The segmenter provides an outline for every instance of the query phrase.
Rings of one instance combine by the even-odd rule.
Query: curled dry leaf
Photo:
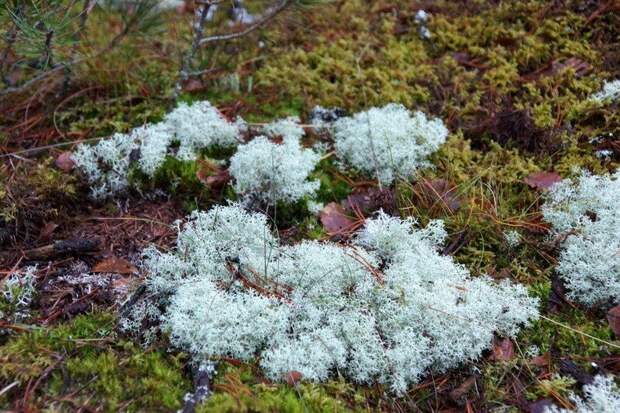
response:
[[[291,371],[286,374],[286,382],[291,386],[295,386],[299,383],[303,376],[302,372],[296,371]]]
[[[356,211],[360,211],[365,214],[372,214],[380,209],[389,214],[396,212],[396,204],[394,194],[394,192],[390,189],[369,188],[361,191],[350,194],[341,204],[345,210],[352,212]]]
[[[511,360],[514,356],[514,345],[510,339],[505,338],[501,340],[496,340],[493,346],[491,357],[490,356],[491,360],[500,361],[507,361]]]
[[[620,304],[610,309],[607,313],[607,317],[608,323],[611,329],[614,333],[616,337],[620,337]]]
[[[189,79],[183,86],[183,90],[186,92],[197,92],[204,91],[206,88],[203,82],[199,80],[195,79]]]
[[[548,367],[550,363],[550,354],[551,353],[547,352],[543,354],[535,357],[530,360],[530,363],[538,367]]]
[[[477,380],[475,376],[472,376],[467,379],[459,386],[453,390],[449,393],[449,397],[456,403],[460,405],[464,404],[467,398],[467,396],[470,391],[475,385]]]
[[[72,157],[72,152],[65,151],[58,156],[55,161],[55,166],[62,171],[67,173],[71,171],[75,167],[75,163]]]
[[[38,239],[38,241],[47,241],[51,239],[51,236],[53,232],[57,229],[59,225],[53,222],[47,222],[43,227],[40,232]]]
[[[138,272],[137,268],[132,264],[126,260],[121,258],[113,257],[109,257],[98,263],[92,268],[92,272],[101,273],[131,274],[134,274]]]
[[[327,204],[320,213],[320,221],[329,234],[337,234],[348,229],[353,227],[354,221],[348,217],[346,211],[339,203],[332,202]]]
[[[524,182],[530,186],[536,189],[543,190],[549,188],[556,183],[562,180],[561,176],[554,172],[541,172],[533,173],[524,178]]]
[[[205,161],[201,161],[198,169],[196,173],[197,178],[204,184],[209,187],[213,189],[218,189],[224,187],[231,179],[231,177],[228,170],[219,167],[211,162]]]

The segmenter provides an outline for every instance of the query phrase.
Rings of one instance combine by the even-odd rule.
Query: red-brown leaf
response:
[[[342,206],[349,212],[360,211],[364,213],[372,213],[380,209],[389,214],[395,211],[396,207],[394,192],[390,189],[369,188],[362,191],[356,192],[348,196],[346,200],[342,202]]]
[[[71,157],[72,153],[67,151],[62,153],[56,158],[55,162],[55,166],[64,172],[68,173],[69,172],[75,167],[75,163]]]
[[[112,256],[98,263],[92,268],[92,272],[101,273],[133,274],[138,272],[136,267],[125,259],[119,258]]]
[[[538,367],[546,367],[549,365],[550,361],[550,356],[548,352],[536,357],[535,357],[530,360],[530,363]]]
[[[501,361],[506,361],[511,360],[514,356],[514,347],[512,341],[508,339],[503,339],[500,341],[496,341],[493,346],[491,358],[492,360]]]
[[[217,189],[221,188],[227,184],[231,179],[231,177],[227,169],[222,169],[216,165],[211,162],[205,161],[200,161],[199,168],[196,173],[197,178],[204,184],[209,187],[213,189]]]
[[[334,202],[333,202],[326,205],[320,213],[320,221],[329,234],[337,234],[348,228],[350,228],[354,225],[354,221],[349,218],[342,206]]]
[[[190,79],[190,80],[186,82],[183,86],[183,90],[187,92],[197,92],[205,90],[206,88],[202,81],[195,79]]]
[[[547,189],[556,183],[562,180],[561,176],[554,172],[538,172],[528,175],[523,181],[531,187],[538,189]]]
[[[303,375],[301,372],[297,371],[291,371],[286,374],[286,382],[291,386],[296,386],[299,382],[302,379]]]
[[[609,325],[611,329],[614,333],[616,337],[620,337],[620,305],[618,305],[610,309],[607,314],[607,318]]]
[[[38,239],[40,241],[46,241],[50,239],[53,232],[58,228],[58,224],[57,224],[53,222],[47,222],[41,230]]]

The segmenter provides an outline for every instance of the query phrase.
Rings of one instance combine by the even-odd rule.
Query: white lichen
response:
[[[140,157],[138,162],[141,170],[146,174],[150,176],[154,175],[164,162],[173,139],[173,133],[170,127],[164,122],[152,125],[147,125],[143,127],[137,128],[132,131],[132,135],[138,143],[139,141]]]
[[[0,283],[0,320],[6,320],[13,323],[21,321],[29,317],[30,311],[30,307],[36,291],[35,287],[36,277],[35,275],[36,267],[28,267],[21,271],[13,272]]]
[[[612,81],[607,81],[604,83],[601,91],[591,96],[591,99],[595,101],[600,103],[604,103],[612,101],[616,101],[620,96],[620,79]]]
[[[166,116],[164,121],[174,135],[174,140],[180,144],[177,156],[182,160],[192,160],[196,158],[198,152],[202,149],[216,147],[227,148],[236,146],[239,142],[240,129],[246,128],[242,120],[235,123],[230,122],[213,106],[207,101],[199,101],[192,104],[181,103],[178,107]]]
[[[284,141],[292,141],[298,143],[305,134],[304,128],[300,125],[300,119],[297,117],[289,117],[287,118],[279,119],[264,126],[262,130],[265,135],[271,138],[280,138]]]
[[[338,119],[333,125],[336,153],[344,162],[365,173],[378,178],[381,183],[389,185],[397,178],[406,179],[418,169],[428,165],[427,157],[438,149],[441,144],[445,142],[448,132],[442,121],[438,119],[428,119],[423,112],[411,112],[401,105],[395,104],[390,104],[380,108],[373,108],[350,117]]]
[[[229,171],[234,180],[235,191],[243,196],[271,204],[279,202],[293,203],[305,197],[311,197],[320,186],[320,182],[309,180],[309,175],[315,168],[320,158],[318,154],[310,149],[306,149],[301,146],[300,140],[304,132],[295,119],[288,118],[268,125],[263,130],[271,136],[283,140],[279,143],[264,136],[256,137],[248,143],[239,147],[237,151],[231,158]]]
[[[91,196],[95,199],[101,199],[113,194],[123,192],[128,187],[128,179],[130,164],[130,157],[133,150],[137,148],[137,144],[131,135],[116,133],[111,138],[102,140],[94,145],[81,144],[72,155],[72,158],[78,167],[84,174],[91,187]]]
[[[570,399],[575,404],[575,408],[570,410],[565,409],[561,409],[555,406],[545,409],[545,413],[616,413],[620,411],[620,391],[612,376],[605,376],[599,375],[594,378],[594,382],[583,387],[584,398],[580,397],[574,394],[571,395]]]
[[[503,236],[509,248],[516,248],[521,242],[521,235],[518,231],[514,230],[508,230],[503,232]]]
[[[566,179],[553,186],[550,191],[546,202],[542,209],[545,219],[552,224],[555,235],[564,239],[557,268],[557,272],[566,284],[568,297],[589,306],[601,305],[606,306],[620,303],[620,209],[620,171],[611,175],[597,176],[583,174],[576,180]]]
[[[115,134],[110,138],[101,140],[95,145],[80,144],[72,156],[79,169],[83,172],[91,186],[91,194],[93,198],[100,199],[115,195],[126,190],[129,184],[129,175],[132,164],[136,162],[140,170],[149,176],[153,176],[163,164],[167,156],[172,156],[182,160],[194,160],[202,150],[216,148],[232,148],[240,142],[240,135],[246,128],[244,121],[239,119],[235,122],[230,122],[214,107],[207,100],[191,104],[182,103],[165,117],[162,122],[137,127],[128,134]]]
[[[471,278],[466,268],[436,251],[446,235],[439,221],[422,230],[416,228],[415,221],[393,218],[383,214],[368,222],[351,246],[310,241],[282,247],[271,233],[265,215],[247,212],[236,206],[218,207],[206,212],[195,212],[180,230],[176,250],[168,253],[148,250],[146,266],[150,273],[146,285],[150,296],[158,300],[153,306],[165,308],[159,322],[169,334],[174,345],[192,354],[197,361],[224,356],[249,361],[258,357],[266,375],[273,380],[284,380],[287,373],[298,370],[306,380],[322,381],[338,372],[359,383],[384,383],[397,393],[402,393],[429,371],[440,372],[479,357],[482,351],[490,347],[495,333],[513,337],[521,326],[537,316],[536,300],[529,297],[523,287],[506,282],[496,283],[487,277]]]

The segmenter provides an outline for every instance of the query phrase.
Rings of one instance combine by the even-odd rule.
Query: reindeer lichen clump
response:
[[[229,148],[238,145],[241,133],[245,128],[245,123],[240,119],[231,123],[214,107],[207,100],[189,104],[181,103],[177,108],[167,115],[162,122],[136,128],[128,134],[115,134],[111,138],[102,140],[95,145],[81,144],[74,153],[72,157],[91,185],[91,193],[94,198],[99,199],[114,195],[127,189],[130,169],[136,158],[140,170],[149,176],[153,176],[162,165],[168,155],[184,160],[195,160],[200,151],[211,148]]]
[[[382,213],[377,218],[369,220],[350,246],[312,241],[286,246],[281,246],[271,232],[265,215],[247,212],[235,205],[215,207],[208,212],[194,212],[180,230],[176,250],[166,253],[152,249],[147,252],[146,266],[150,274],[145,284],[153,306],[163,308],[158,325],[169,333],[172,344],[192,354],[198,361],[221,356],[250,361],[258,357],[267,376],[274,380],[283,380],[290,371],[298,371],[308,380],[323,381],[338,371],[359,383],[383,383],[396,393],[402,393],[429,371],[440,372],[476,358],[492,344],[494,333],[514,337],[520,326],[537,317],[536,300],[529,297],[523,287],[506,282],[496,283],[487,277],[471,278],[466,268],[436,251],[445,236],[442,224],[434,221],[425,229],[417,229],[415,221],[390,217]],[[126,325],[138,326],[139,310]]]
[[[248,143],[239,147],[237,152],[232,156],[230,164],[230,173],[235,179],[234,187],[236,192],[247,197],[254,197],[264,203],[274,203],[278,202],[293,203],[305,197],[312,197],[320,185],[318,181],[309,181],[308,177],[315,168],[319,160],[320,156],[312,150],[303,148],[300,141],[304,134],[304,130],[299,125],[299,118],[286,118],[264,126],[263,131],[270,139],[265,136],[258,136]]]
[[[418,169],[428,165],[427,157],[434,152],[445,142],[448,132],[442,121],[438,119],[428,119],[424,113],[418,111],[411,112],[401,105],[395,104],[390,104],[380,108],[372,108],[364,112],[357,113],[353,116],[339,119],[333,125],[336,152],[343,161],[357,169],[371,176],[375,176],[381,183],[389,185],[397,178],[407,178]]]
[[[560,409],[555,406],[546,409],[544,413],[612,413],[620,411],[620,391],[614,381],[613,376],[607,376],[597,375],[591,384],[588,384],[583,387],[584,398],[575,395],[571,395],[571,399],[575,405],[575,410]]]
[[[556,234],[565,238],[562,245],[557,271],[567,287],[569,298],[574,299],[588,306],[602,305],[607,306],[620,303],[620,227],[620,172],[611,175],[597,176],[584,174],[575,180],[566,179],[553,186],[549,192],[547,201],[543,207],[543,213],[546,220],[551,223]]]
[[[11,273],[10,275],[0,282],[0,320],[7,320],[13,322],[20,322],[27,318],[30,314],[30,306],[36,293],[36,277],[35,275],[36,267],[26,267],[23,271]],[[0,329],[0,336],[2,333],[2,329]]]

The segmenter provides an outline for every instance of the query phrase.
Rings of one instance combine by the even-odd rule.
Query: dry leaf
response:
[[[531,187],[538,189],[547,189],[556,183],[562,180],[561,176],[554,172],[538,172],[528,175],[523,181]]]
[[[303,375],[301,372],[297,371],[291,371],[286,374],[286,382],[291,386],[296,386],[299,382],[302,379]]]
[[[549,358],[549,353],[547,352],[542,355],[534,357],[530,361],[531,364],[538,367],[546,367],[548,366],[550,361]]]
[[[138,272],[137,268],[132,264],[126,260],[121,258],[113,257],[109,257],[98,263],[92,268],[92,272],[99,273],[106,273],[129,274],[134,274]]]
[[[357,210],[366,213],[372,213],[380,209],[389,214],[395,212],[396,208],[396,204],[394,194],[391,189],[368,188],[362,191],[356,192],[348,196],[346,200],[342,202],[342,206],[348,211],[352,212]]]
[[[206,88],[202,81],[195,79],[190,79],[190,80],[186,82],[183,86],[183,90],[187,92],[197,92],[205,90]]]
[[[611,329],[614,333],[616,337],[620,337],[620,305],[618,305],[610,309],[607,314],[607,318],[609,325]]]
[[[197,178],[204,184],[209,187],[213,189],[218,189],[224,187],[231,179],[228,169],[222,169],[213,163],[208,161],[200,161],[198,169],[196,173]]]
[[[41,230],[38,239],[38,241],[48,241],[51,237],[52,233],[58,228],[58,224],[57,224],[53,222],[47,222]]]
[[[320,213],[320,221],[329,234],[337,234],[348,228],[350,228],[354,225],[354,221],[347,217],[345,210],[341,205],[334,202],[328,203]]]
[[[514,356],[514,346],[511,340],[507,339],[503,339],[500,341],[496,341],[493,346],[491,360],[502,361],[506,361],[511,360]]]
[[[56,159],[55,162],[55,166],[64,172],[68,173],[69,172],[75,167],[75,163],[72,158],[72,152],[64,151],[66,152],[62,152]]]
[[[476,377],[472,376],[467,379],[459,386],[453,390],[449,393],[449,397],[456,403],[460,405],[464,404],[464,403],[467,398],[466,396],[476,383]]]

